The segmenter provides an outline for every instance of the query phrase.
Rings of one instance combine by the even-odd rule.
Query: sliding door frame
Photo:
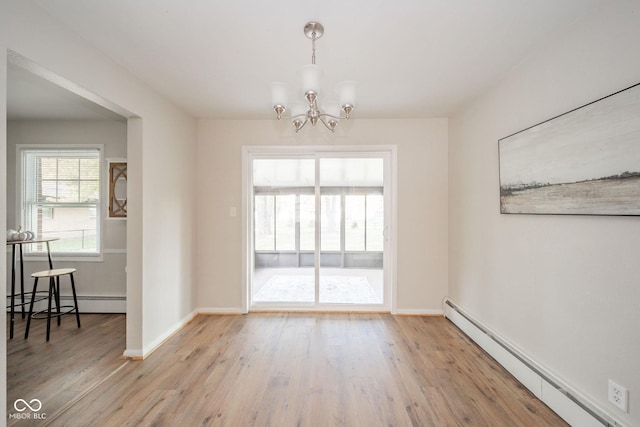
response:
[[[325,145],[327,146],[242,146],[242,153],[242,305],[242,312],[246,314],[250,309],[250,288],[253,277],[254,268],[253,225],[253,189],[252,160],[256,158],[316,158],[316,169],[318,165],[318,158],[343,156],[350,157],[373,157],[377,155],[388,158],[388,166],[385,170],[391,197],[385,197],[385,203],[389,203],[389,215],[388,222],[385,226],[388,245],[384,255],[384,286],[385,292],[384,303],[379,310],[396,314],[397,276],[396,266],[397,262],[397,145],[367,145],[345,146]],[[332,306],[323,304],[319,307],[317,298],[315,304],[308,310],[339,311],[354,311],[347,305]],[[316,240],[318,237],[319,227],[316,227]],[[316,268],[316,281],[319,269]]]

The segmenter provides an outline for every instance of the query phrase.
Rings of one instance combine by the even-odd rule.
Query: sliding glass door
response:
[[[311,306],[315,304],[315,186],[315,158],[258,158],[252,160],[253,224],[253,233],[254,269],[251,289],[252,303],[258,305]]]
[[[384,159],[379,157],[341,157],[319,158],[320,231],[319,304],[353,304],[360,305],[383,304],[384,300],[384,226],[385,220],[384,197]]]
[[[250,307],[257,309],[293,308],[298,309],[388,309],[390,293],[385,285],[385,259],[389,249],[385,225],[389,223],[389,188],[388,181],[389,155],[384,153],[370,153],[316,152],[299,155],[277,156],[254,155],[250,160],[251,178],[251,224],[252,272],[250,282]]]

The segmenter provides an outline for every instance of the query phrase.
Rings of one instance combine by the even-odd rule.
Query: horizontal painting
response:
[[[640,84],[596,101],[499,140],[500,194],[501,213],[512,214],[632,215],[640,215]]]

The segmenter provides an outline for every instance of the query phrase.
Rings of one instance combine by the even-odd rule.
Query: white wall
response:
[[[402,312],[418,313],[442,309],[441,303],[447,289],[447,119],[418,119],[414,120],[353,120],[342,123],[334,136],[323,127],[304,129],[296,136],[289,121],[246,121],[200,120],[198,130],[198,237],[197,260],[198,307],[240,311],[242,299],[242,231],[241,216],[230,217],[230,207],[237,207],[239,213],[242,202],[242,146],[280,145],[397,145],[398,167],[398,209],[397,309]]]
[[[165,119],[154,123],[143,117],[142,177],[143,181],[142,196],[142,264],[143,332],[144,344],[143,353],[147,353],[160,343],[191,316],[195,308],[195,274],[196,178],[196,121],[183,116],[176,110],[167,106],[160,116]]]
[[[636,1],[612,1],[570,29],[565,37],[557,39],[514,69],[494,88],[450,120],[449,173],[449,258],[450,298],[458,304],[614,416],[631,425],[640,425],[640,369],[638,363],[640,351],[640,264],[637,257],[640,244],[640,217],[550,216],[499,215],[498,139],[636,83],[640,82],[640,3]],[[607,403],[607,381],[610,377],[630,390],[630,413],[626,414]]]
[[[103,158],[127,158],[127,121],[101,120],[91,121],[47,120],[29,121],[21,120],[7,122],[7,228],[16,228],[21,221],[15,217],[17,213],[16,206],[17,179],[16,172],[16,144],[50,144],[54,145],[73,144],[100,144],[104,145]],[[54,265],[78,268],[76,276],[78,287],[77,291],[79,296],[95,296],[126,297],[126,229],[127,221],[108,219],[107,203],[104,204],[102,224],[104,241],[104,253],[101,261],[75,262],[54,256]],[[37,271],[49,268],[45,261],[25,261],[25,271]],[[92,304],[83,306],[87,301],[83,299],[79,302],[81,311],[107,308]],[[103,181],[108,182],[108,166],[105,160],[103,164]],[[10,282],[11,257],[9,252],[7,258],[8,265],[7,282]],[[31,289],[31,281],[27,280],[27,289]],[[102,190],[107,190],[108,186],[104,184]],[[109,195],[105,191],[104,198]],[[124,300],[120,305],[124,308]]]
[[[0,207],[0,224],[6,224],[6,167],[2,166],[7,164],[6,151],[6,94],[6,85],[1,83],[7,81],[7,64],[3,54],[5,50],[0,48]],[[4,332],[0,333],[0,366],[5,367],[4,369],[0,369],[0,420],[7,420],[6,407],[6,338],[6,328],[2,328]],[[6,263],[0,263],[0,291],[6,295]],[[0,322],[6,326],[6,310],[0,310]],[[0,244],[6,245],[6,234],[4,238],[0,237]]]
[[[129,179],[128,185],[127,268],[127,355],[141,355],[147,352],[177,327],[194,309],[193,251],[195,246],[195,171],[196,121],[163,98],[130,73],[70,31],[60,25],[32,3],[18,0],[0,1],[0,63],[5,71],[7,49],[14,51],[41,67],[89,92],[106,105],[110,105],[129,117],[128,142]],[[6,187],[6,162],[1,162],[0,188],[3,193]],[[6,136],[4,132],[0,136],[0,153],[6,151]],[[6,92],[2,83],[0,105],[6,106]],[[3,271],[1,291],[6,290],[5,275]],[[5,122],[6,113],[0,116],[0,122]]]

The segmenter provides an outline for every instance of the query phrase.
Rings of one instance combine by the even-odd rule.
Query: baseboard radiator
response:
[[[451,321],[490,355],[517,379],[538,398],[572,426],[589,427],[599,427],[603,426],[614,427],[624,427],[624,425],[569,387],[560,380],[501,338],[447,298],[444,303],[444,309],[445,317]]]
[[[78,295],[77,298],[80,313],[126,313],[126,296],[97,296],[99,295],[88,296]],[[43,310],[47,309],[47,300],[42,300],[34,303],[34,311]],[[73,298],[69,295],[61,295],[61,305],[69,305],[73,304]],[[7,312],[9,312],[11,303],[9,296],[6,299]],[[25,301],[30,301],[31,293],[25,293]],[[20,302],[20,297],[18,294],[15,299],[16,304]],[[19,305],[16,309],[16,313],[21,312]],[[27,312],[30,306],[26,304],[25,309]]]

